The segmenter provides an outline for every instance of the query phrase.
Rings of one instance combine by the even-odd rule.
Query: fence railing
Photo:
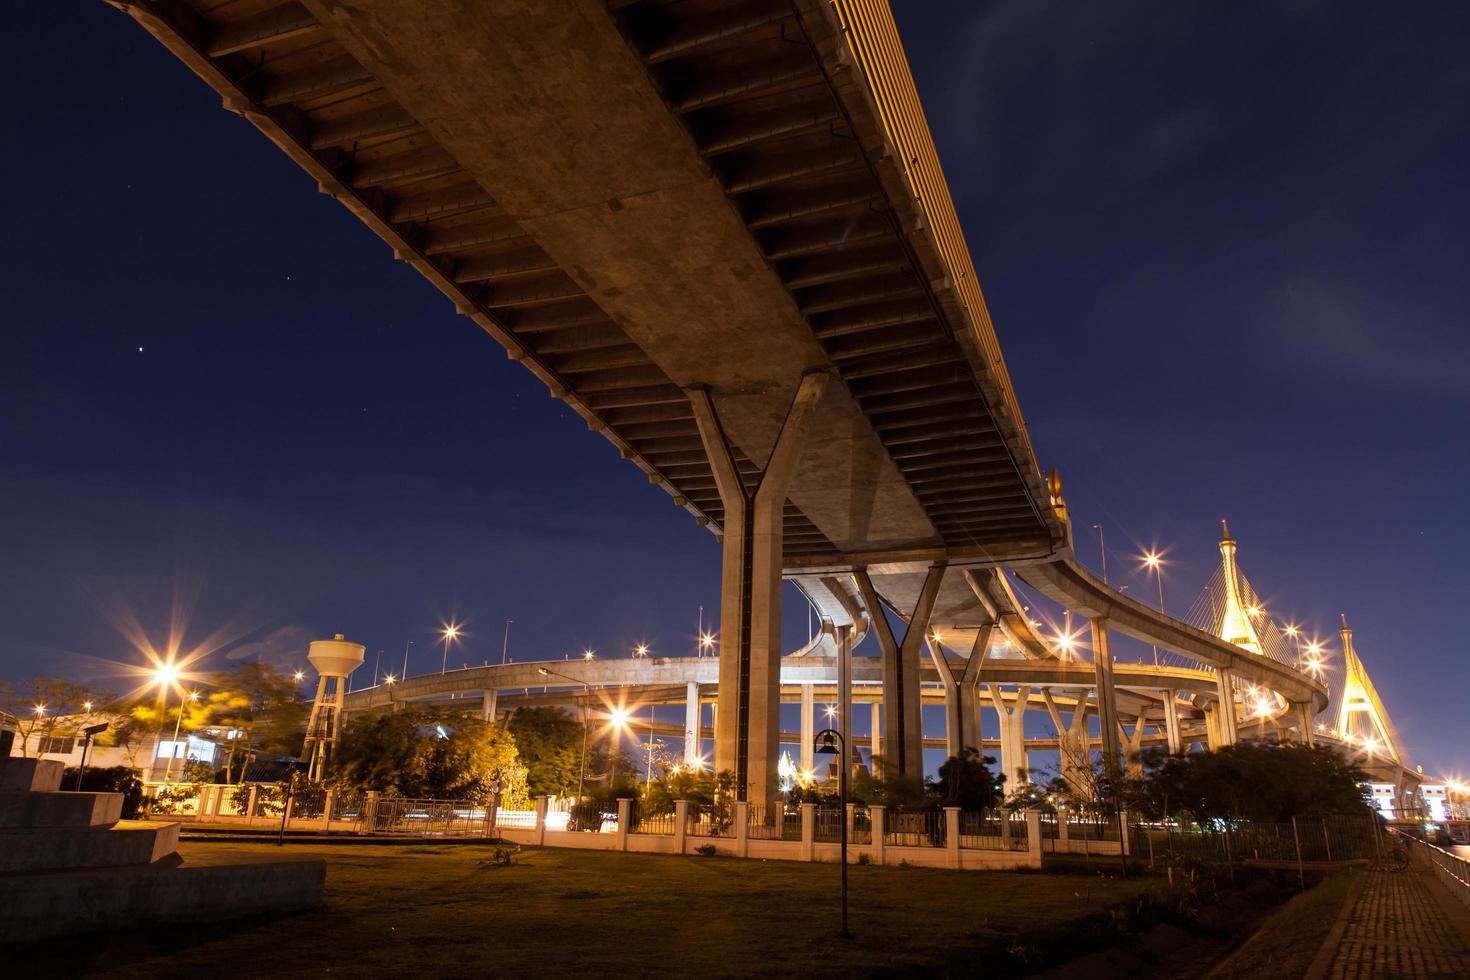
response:
[[[378,798],[365,816],[364,828],[376,833],[400,833],[418,836],[483,836],[489,834],[490,814],[487,808],[464,801],[447,801],[427,799]]]
[[[802,840],[802,832],[800,811],[778,803],[767,808],[759,804],[749,804],[746,809],[747,815],[746,833],[750,839],[777,840]]]
[[[942,810],[904,811],[896,808],[885,811],[884,842],[889,845],[900,846],[921,846],[944,847],[947,835],[947,816]]]
[[[634,809],[630,822],[629,832],[638,834],[673,835],[676,830],[677,821],[675,812],[669,811],[654,813],[646,813],[639,807]]]
[[[1263,863],[1308,864],[1373,859],[1381,850],[1381,830],[1377,816],[1298,817],[1288,822],[1216,821],[1201,825],[1180,825],[1172,822],[1131,824],[1129,828],[1131,854],[1153,863],[1165,862],[1175,865],[1186,863],[1210,864]]]
[[[1400,834],[1400,839],[1404,841],[1409,848],[1426,859],[1441,882],[1465,905],[1470,909],[1470,861],[1431,843],[1406,834]]]
[[[960,815],[960,828],[959,847],[966,849],[1015,850],[1026,850],[1029,845],[1027,826],[1023,813],[1019,819],[1006,811],[986,810],[982,811],[962,811]],[[1042,815],[1043,823],[1047,816],[1055,815]],[[1046,838],[1045,829],[1041,837]]]
[[[698,804],[690,803],[688,807],[686,833],[690,836],[725,838],[734,837],[733,810],[729,804]]]

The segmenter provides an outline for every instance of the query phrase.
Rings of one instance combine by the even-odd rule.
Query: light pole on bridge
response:
[[[578,802],[582,801],[584,793],[588,733],[588,706],[587,702],[590,698],[590,687],[586,681],[575,678],[544,667],[538,667],[538,673],[544,676],[556,676],[582,685],[584,689],[584,698],[582,706],[583,735],[579,773]]]

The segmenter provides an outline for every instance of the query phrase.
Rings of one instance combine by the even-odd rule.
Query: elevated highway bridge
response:
[[[1170,709],[1213,711],[1212,745],[1236,739],[1238,684],[1268,687],[1303,740],[1329,695],[1317,678],[1117,594],[1076,566],[1060,481],[1037,463],[892,18],[880,0],[485,0],[111,0],[220,95],[224,107],[252,124],[475,324],[722,544],[721,657],[698,665],[650,667],[629,684],[714,686],[716,767],[734,771],[742,797],[768,801],[775,791],[781,702],[793,685],[832,684],[856,640],[872,632],[881,651],[875,667],[852,661],[857,681],[876,669],[885,759],[901,773],[922,773],[922,698],[939,691],[961,744],[967,723],[978,739],[982,696],[1005,718],[1003,685],[1047,690],[1088,679],[1103,752],[1120,756],[1124,712],[1151,717],[1136,690],[1162,691]],[[1094,661],[1079,669],[1031,629],[1005,572],[1091,619]],[[1110,630],[1163,646],[1193,664],[1192,675],[1136,677],[1111,659]],[[793,579],[824,617],[820,640],[786,658],[780,648],[780,585]],[[469,684],[458,691],[540,687],[515,667],[405,682],[393,697],[432,696],[436,684]],[[371,706],[383,693],[361,692],[350,704]],[[890,628],[886,608],[908,624],[902,636]]]

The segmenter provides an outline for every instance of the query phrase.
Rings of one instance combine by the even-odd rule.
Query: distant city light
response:
[[[35,714],[39,717],[43,717],[47,709],[44,704],[36,704],[33,709]]]
[[[583,655],[583,659],[589,661],[594,659],[595,655],[593,650],[589,648],[584,650]]]
[[[699,642],[702,649],[709,650],[715,646],[715,636],[711,633],[707,632],[702,634]]]
[[[634,656],[641,658],[647,657],[649,650],[648,644],[640,643],[634,648]]]
[[[296,670],[293,675],[293,679],[297,682],[299,682],[304,679],[304,671],[300,670]]]

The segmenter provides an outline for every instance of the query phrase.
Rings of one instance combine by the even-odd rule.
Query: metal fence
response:
[[[802,839],[801,819],[799,810],[778,803],[767,808],[760,804],[751,803],[747,807],[747,835],[749,839],[788,840],[798,841]]]
[[[947,826],[946,814],[940,810],[905,811],[895,808],[884,811],[884,844],[896,846],[920,846],[941,847],[945,845]]]
[[[817,806],[814,811],[814,840],[818,842],[837,843],[841,841],[844,825],[846,821],[846,811],[844,807],[824,806]],[[849,843],[854,843],[853,839],[849,838]]]
[[[1028,844],[1027,826],[1024,819],[1014,820],[1008,812],[996,810],[962,811],[960,815],[960,830],[959,845],[962,849],[1025,850]]]
[[[1287,864],[1327,863],[1373,859],[1381,852],[1381,830],[1378,818],[1370,816],[1299,817],[1285,823],[1219,820],[1200,825],[1182,825],[1174,823],[1136,824],[1129,827],[1131,850],[1135,858],[1178,865],[1188,863],[1209,864],[1264,863]]]
[[[654,813],[644,812],[643,807],[635,805],[630,821],[629,833],[673,836],[676,826],[676,814],[672,810]]]
[[[1400,834],[1399,838],[1414,852],[1425,858],[1441,882],[1465,905],[1470,909],[1470,861],[1435,845],[1410,835]]]
[[[725,838],[735,837],[732,810],[728,804],[701,804],[689,803],[687,810],[687,820],[686,833],[690,836]]]
[[[365,816],[364,828],[379,833],[398,833],[419,836],[482,836],[490,833],[489,810],[466,801],[447,801],[426,799],[380,798]]]

